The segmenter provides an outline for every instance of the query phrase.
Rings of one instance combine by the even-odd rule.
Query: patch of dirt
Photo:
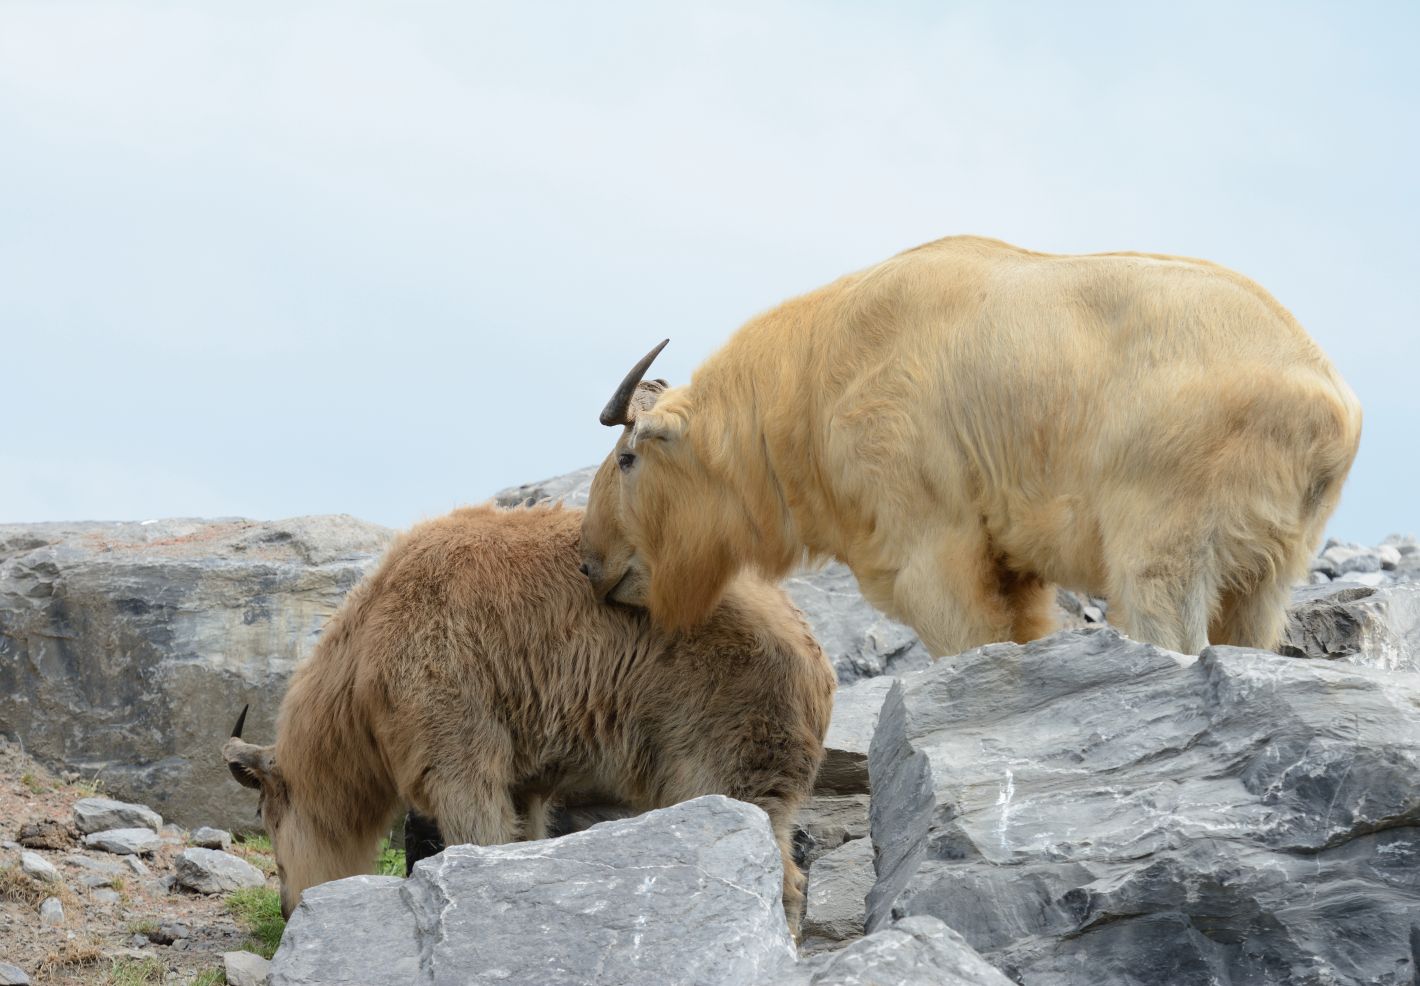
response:
[[[84,848],[72,829],[73,805],[78,799],[104,793],[78,778],[56,778],[24,753],[19,747],[0,736],[0,909],[0,960],[22,968],[37,986],[54,984],[161,983],[165,986],[223,983],[221,952],[252,949],[251,935],[232,916],[223,897],[198,895],[178,889],[169,890],[162,879],[171,876],[177,855],[187,846],[185,831],[165,825],[163,848],[140,858],[148,873],[136,874],[122,856]],[[32,880],[20,870],[21,851],[33,851],[59,870],[59,885]],[[61,900],[65,920],[57,927],[42,926],[39,905],[51,895]],[[232,851],[268,872],[268,886],[277,889],[270,858],[237,844]],[[81,879],[115,865],[122,868],[109,887],[87,887]],[[64,848],[19,847],[20,830],[30,825],[28,842]],[[186,937],[170,937],[176,923],[186,927]],[[105,901],[105,890],[118,893],[118,901]],[[144,978],[122,978],[114,972],[131,976],[144,969]]]

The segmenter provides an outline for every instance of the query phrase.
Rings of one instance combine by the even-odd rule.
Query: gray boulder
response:
[[[938,920],[923,915],[904,919],[838,951],[811,958],[778,982],[776,986],[1012,986],[1011,982],[972,948],[960,935]]]
[[[846,566],[834,561],[820,569],[791,576],[783,584],[794,603],[803,611],[816,637],[835,667],[840,684],[888,673],[897,674],[926,667],[931,663],[930,655],[910,628],[882,614],[862,597],[856,579]]]
[[[260,887],[266,885],[263,872],[237,856],[218,850],[195,848],[184,849],[176,860],[174,876],[176,885],[203,894],[227,893],[245,887]]]
[[[291,919],[272,964],[270,986],[290,986],[360,982],[368,986],[449,983],[555,986],[596,982],[656,986],[687,984],[761,986],[792,965],[795,955],[781,908],[782,868],[767,817],[757,808],[716,795],[552,840],[488,847],[456,846],[418,863],[410,880],[360,876],[308,889]]]
[[[809,873],[803,932],[806,944],[812,939],[823,939],[833,943],[863,936],[866,908],[866,897],[875,882],[873,846],[869,838],[856,838],[816,859]]]
[[[163,840],[149,828],[126,828],[108,830],[92,833],[84,837],[84,846],[116,854],[135,855],[152,853],[163,845]]]
[[[147,828],[157,832],[161,830],[163,823],[161,815],[144,805],[127,803],[103,797],[89,797],[75,802],[73,810],[75,824],[81,833],[88,834],[112,829]]]
[[[31,982],[30,978],[22,969],[9,963],[0,961],[0,986],[30,986]]]
[[[870,757],[873,791],[871,822],[879,875],[867,902],[870,931],[909,914],[938,916],[1009,976],[1026,985],[1264,982],[1271,984],[1411,984],[1416,980],[1414,915],[1420,912],[1420,717],[1420,676],[1229,648],[1209,648],[1198,660],[1181,657],[1102,629],[1061,633],[1029,645],[993,644],[904,679],[886,702]]]
[[[144,803],[186,826],[201,823],[251,827],[255,796],[232,781],[216,752],[242,704],[252,702],[247,733],[263,743],[271,741],[274,715],[293,664],[309,652],[326,620],[388,542],[392,531],[348,517],[332,516],[259,523],[243,520],[164,520],[142,523],[61,523],[0,526],[0,732],[20,735],[27,751],[50,768],[100,774],[108,790]]]
[[[1406,581],[1374,588],[1344,581],[1295,589],[1289,619],[1279,652],[1287,656],[1346,661],[1354,664],[1382,669],[1420,672],[1420,581]]]

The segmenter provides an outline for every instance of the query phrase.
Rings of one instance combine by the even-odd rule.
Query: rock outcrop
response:
[[[1220,646],[1191,660],[1104,630],[1064,632],[1026,646],[989,645],[905,678],[886,702],[870,758],[872,836],[877,852],[877,880],[867,902],[870,930],[907,915],[938,916],[1009,976],[1027,985],[1259,982],[1278,984],[1412,984],[1417,976],[1413,949],[1420,904],[1420,676]]]
[[[254,808],[214,754],[241,705],[251,701],[250,734],[267,737],[291,667],[311,649],[323,624],[393,535],[387,529],[346,517],[309,517],[276,522],[167,520],[139,523],[32,524],[0,526],[0,734],[19,735],[27,751],[49,767],[99,776],[107,790],[146,804],[179,823],[251,828]]]

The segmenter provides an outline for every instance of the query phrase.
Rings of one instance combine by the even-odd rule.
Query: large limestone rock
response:
[[[1193,660],[1100,630],[1062,633],[1029,645],[993,644],[905,678],[886,701],[870,757],[877,880],[867,902],[869,930],[910,914],[938,916],[1008,975],[1027,986],[1087,984],[1411,984],[1416,981],[1415,916],[1420,910],[1420,676],[1229,648],[1213,648]]]
[[[597,982],[652,986],[760,986],[793,965],[794,952],[782,909],[782,868],[767,817],[756,807],[714,795],[626,820],[613,821],[559,839],[491,847],[455,846],[416,865],[412,878],[356,877],[309,889],[293,914],[271,968],[270,986],[307,986],[359,982],[367,986],[451,983],[556,986]]]
[[[217,751],[242,704],[252,702],[247,734],[269,743],[274,716],[293,664],[309,652],[326,620],[388,542],[391,531],[348,517],[330,515],[273,522],[178,520],[130,523],[0,525],[0,734],[19,735],[27,751],[49,766],[100,775],[106,790],[153,807],[179,824],[250,828],[254,823],[254,796],[231,781]]]

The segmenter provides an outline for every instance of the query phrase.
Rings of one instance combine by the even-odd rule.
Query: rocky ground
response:
[[[250,922],[234,913],[229,891],[210,885],[206,894],[183,886],[175,879],[183,853],[206,840],[203,833],[189,833],[134,805],[115,815],[101,796],[101,786],[74,775],[55,776],[27,756],[17,744],[0,739],[0,983],[71,984],[200,984],[210,986],[227,982],[223,954],[264,948]],[[230,847],[249,884],[275,888],[273,861],[260,847],[237,843]],[[106,836],[95,825],[124,825],[121,837]],[[114,853],[98,844],[143,849],[137,853]],[[189,873],[184,879],[196,883],[202,878]],[[212,833],[216,845],[225,833]]]
[[[786,585],[834,663],[840,682],[824,765],[795,841],[809,880],[803,942],[795,949],[777,912],[777,856],[756,811],[718,798],[601,826],[535,847],[458,848],[420,865],[411,881],[361,877],[308,894],[271,969],[273,984],[457,982],[853,986],[864,983],[1059,986],[1240,986],[1244,983],[1414,986],[1420,978],[1420,542],[1398,536],[1375,547],[1328,541],[1295,594],[1280,655],[1218,647],[1190,658],[1127,640],[1108,628],[1104,601],[1059,594],[1062,633],[1027,646],[994,645],[933,664],[911,631],[871,610],[841,565],[794,577]],[[217,753],[238,708],[253,701],[248,735],[266,743],[287,675],[391,533],[349,518],[0,526],[0,735],[24,737],[33,761],[12,744],[0,750],[0,957],[36,982],[240,982],[253,972],[222,969],[224,952],[256,945],[224,890],[203,895],[174,884],[195,834],[139,815],[84,846],[75,830],[96,773],[109,794],[150,805],[183,825],[252,826],[253,798],[226,776]],[[503,506],[552,497],[583,503],[590,470],[498,494]],[[52,846],[22,856],[21,827],[44,819]],[[232,850],[267,870],[255,879],[270,890],[269,856],[239,845]],[[108,849],[127,843],[138,849],[144,873]]]

